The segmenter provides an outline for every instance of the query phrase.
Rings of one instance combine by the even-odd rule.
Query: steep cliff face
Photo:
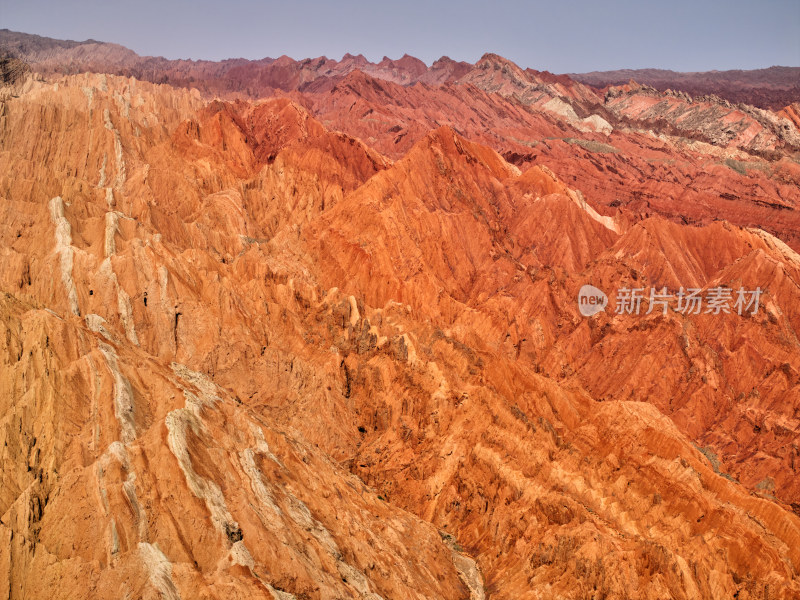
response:
[[[740,226],[753,215],[787,213],[781,232],[793,228],[796,165],[788,155],[756,174],[717,164],[729,149],[643,133],[594,130],[572,140],[541,140],[550,150],[510,164],[496,148],[516,130],[579,132],[557,103],[534,111],[479,79],[458,84],[401,86],[353,71],[326,91],[258,101],[206,101],[196,92],[114,76],[85,74],[47,82],[30,80],[0,107],[0,286],[1,458],[0,517],[0,595],[29,598],[120,595],[143,597],[387,598],[794,598],[800,595],[800,439],[800,258],[786,243],[757,228]],[[757,312],[688,315],[675,310],[616,314],[619,288],[764,289]],[[699,172],[737,196],[780,198],[788,208],[760,214],[751,202],[705,206],[692,225],[667,220],[687,204],[667,195]],[[576,185],[575,152],[586,162],[603,154],[601,177],[622,187],[634,172],[653,192],[649,211],[614,205],[596,187]],[[518,71],[487,56],[491,81],[542,79],[543,90],[526,89],[523,96],[571,94],[587,103],[594,91],[545,75]],[[581,317],[576,296],[586,282],[609,293],[609,308],[592,318]],[[404,150],[386,158],[389,130],[402,117],[409,130]],[[487,123],[502,123],[509,129],[470,136]],[[733,205],[730,221],[703,224]],[[603,143],[622,152],[597,152]]]

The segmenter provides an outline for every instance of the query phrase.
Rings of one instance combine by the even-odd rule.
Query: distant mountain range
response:
[[[343,76],[357,69],[373,77],[406,85],[419,82],[434,85],[458,80],[473,68],[472,64],[442,57],[429,67],[419,59],[406,55],[396,61],[386,57],[378,63],[369,62],[364,56],[347,54],[339,61],[324,57],[295,60],[285,56],[255,60],[233,59],[218,61],[171,60],[160,57],[142,57],[131,50],[117,44],[88,40],[80,42],[60,40],[1,29],[0,34],[0,48],[48,72],[73,73],[86,71],[111,73],[135,77],[142,80],[181,86],[192,86],[218,93],[237,92],[253,97],[264,96],[275,90],[304,90],[319,78],[334,78]],[[661,91],[678,90],[694,95],[714,94],[728,101],[777,110],[800,100],[800,67],[771,67],[767,69],[684,73],[655,69],[624,70],[570,74],[571,79],[600,88],[636,82],[649,85]],[[529,73],[539,73],[528,68]],[[542,76],[551,76],[545,71]]]
[[[742,102],[763,108],[778,109],[800,100],[800,67],[773,66],[765,69],[749,70],[735,70],[700,72],[677,72],[669,70],[653,69],[620,70],[570,74],[572,78],[578,81],[601,88],[628,83],[633,80],[639,83],[649,85],[661,91],[670,89],[683,91],[693,95],[713,94],[735,103]]]

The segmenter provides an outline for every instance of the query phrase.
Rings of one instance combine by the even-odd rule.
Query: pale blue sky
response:
[[[474,62],[485,52],[497,52],[525,67],[561,72],[653,67],[678,70],[749,69],[775,65],[800,66],[800,0],[779,0],[710,2],[705,0],[620,1],[554,0],[547,1],[448,2],[401,0],[393,2],[339,1],[256,2],[241,0],[156,1],[118,2],[111,0],[59,1],[45,0],[0,0],[0,27],[65,39],[83,40],[89,38],[119,43],[145,55],[216,60],[231,57],[259,58],[286,54],[296,59],[323,55],[339,59],[345,52],[360,53],[375,61],[386,55],[395,59],[407,52],[429,63],[441,56]]]

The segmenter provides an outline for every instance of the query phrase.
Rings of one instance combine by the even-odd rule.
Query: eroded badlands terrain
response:
[[[602,91],[569,79],[525,70],[493,54],[472,65],[442,61],[431,68],[406,60],[349,66],[285,62],[278,86],[275,62],[241,67],[242,77],[273,76],[267,93],[239,94],[215,68],[196,84],[161,84],[109,73],[68,74],[43,62],[62,64],[73,47],[8,64],[0,105],[0,465],[0,598],[494,598],[688,598],[789,599],[800,597],[800,212],[797,109],[779,112],[629,84]],[[758,311],[686,314],[674,309],[616,315],[617,289],[763,289]],[[577,291],[588,282],[609,293],[608,309],[588,319],[578,312]]]

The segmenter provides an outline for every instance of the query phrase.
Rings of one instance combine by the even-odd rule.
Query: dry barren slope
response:
[[[0,104],[2,346],[0,536],[0,594],[25,598],[132,595],[137,597],[396,598],[625,598],[794,598],[800,594],[800,519],[791,506],[798,501],[798,257],[788,246],[761,232],[726,223],[696,227],[620,213],[605,218],[545,164],[520,170],[491,149],[442,126],[424,134],[394,162],[353,137],[329,131],[300,105],[287,99],[209,104],[197,93],[113,76],[80,74],[49,83],[32,81]],[[602,315],[587,321],[576,310],[577,289],[588,280],[610,291],[625,284],[763,287],[767,291],[758,315]]]

